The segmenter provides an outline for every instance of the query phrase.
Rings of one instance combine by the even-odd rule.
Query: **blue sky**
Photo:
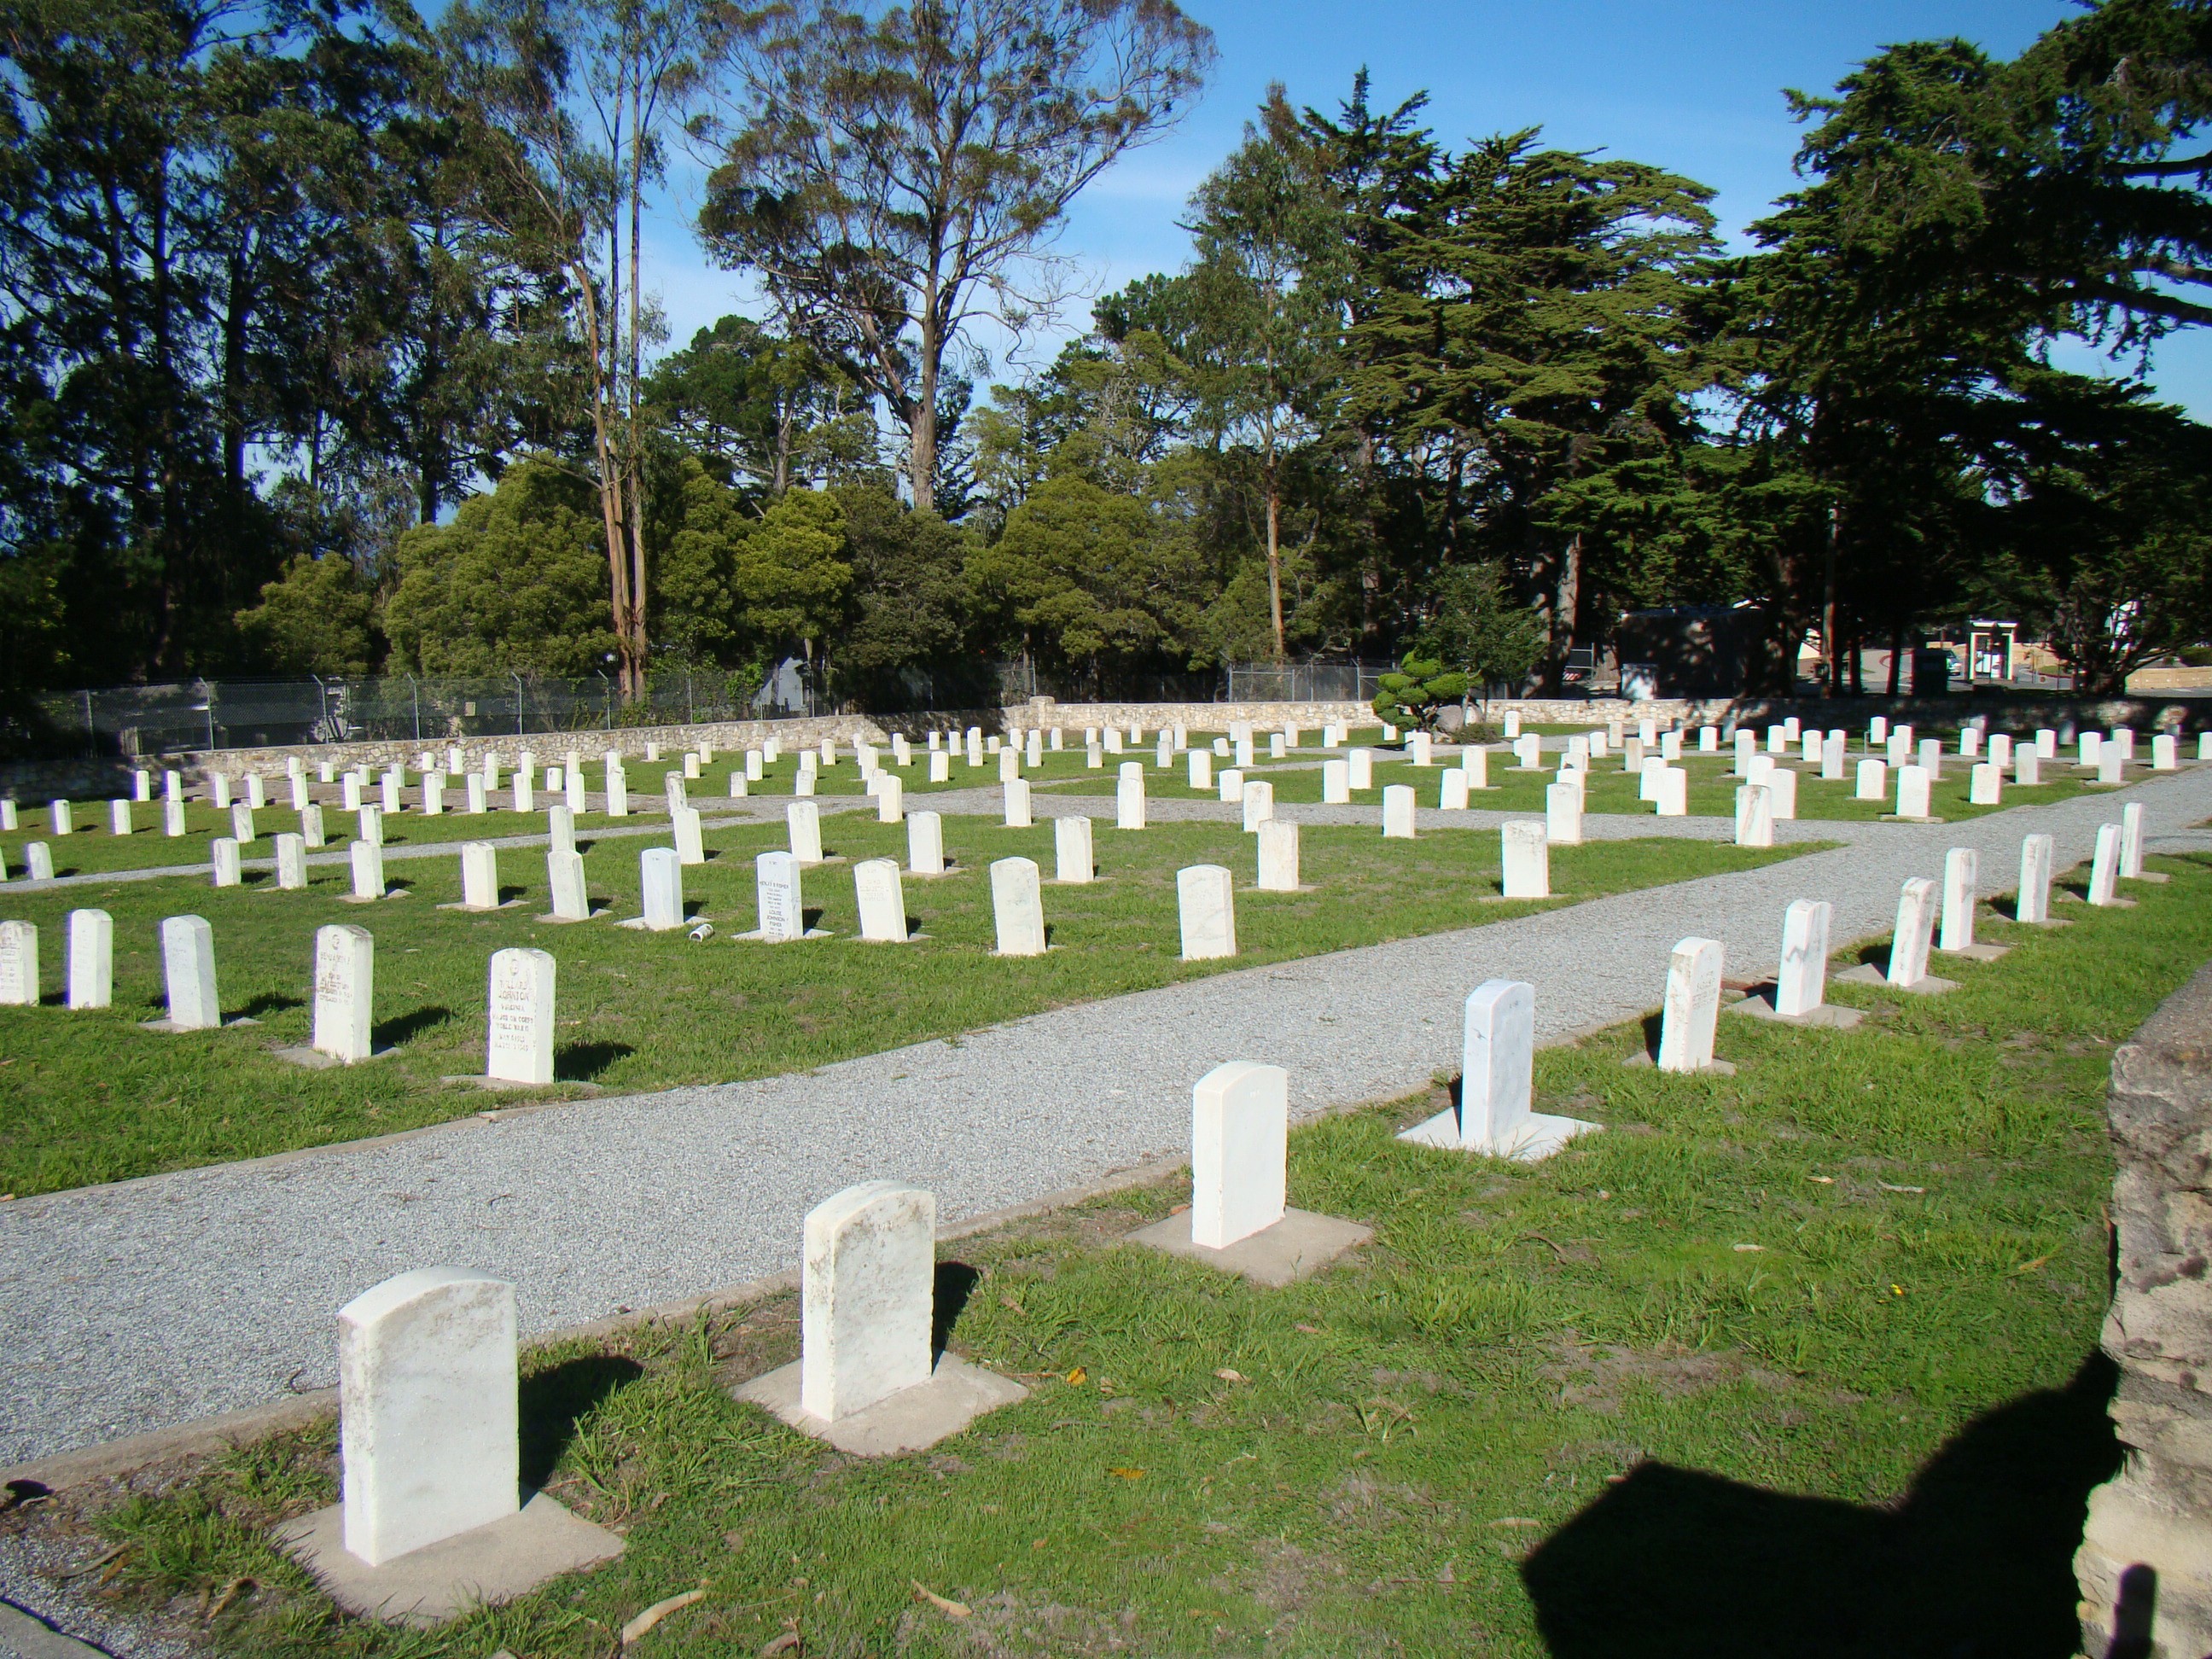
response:
[[[2058,0],[1362,0],[1356,5],[1308,0],[1184,0],[1187,11],[1214,31],[1220,57],[1202,101],[1168,137],[1127,158],[1079,199],[1061,242],[1099,291],[1184,262],[1188,240],[1176,225],[1189,192],[1234,145],[1271,82],[1283,82],[1292,101],[1334,110],[1363,64],[1371,71],[1374,104],[1389,107],[1417,91],[1428,92],[1427,124],[1449,144],[1499,131],[1540,125],[1548,142],[1663,165],[1714,187],[1723,229],[1734,238],[1794,183],[1790,165],[1799,134],[1784,106],[1783,88],[1822,92],[1885,43],[1957,34],[2008,57],[2074,9]],[[673,210],[663,221],[659,278],[675,344],[742,300],[737,279],[706,264]],[[2164,396],[2212,417],[2212,338],[2200,331],[2160,348],[2151,378]],[[1089,307],[1076,302],[1066,321],[1079,330]],[[2069,355],[2067,366],[2094,370],[2087,351]],[[669,205],[677,210],[690,191],[679,185]]]

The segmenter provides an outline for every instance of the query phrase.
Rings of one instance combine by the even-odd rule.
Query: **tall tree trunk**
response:
[[[1902,661],[1905,631],[1900,623],[1892,628],[1889,644],[1890,652],[1887,680],[1887,695],[1893,697],[1900,696],[1902,690]]]
[[[1269,435],[1265,483],[1266,504],[1266,549],[1273,657],[1278,665],[1286,663],[1286,646],[1282,597],[1280,550],[1279,544],[1280,496],[1279,478],[1273,452],[1273,434]]]
[[[594,382],[592,395],[594,452],[599,471],[604,533],[611,574],[611,619],[617,646],[619,685],[625,701],[633,702],[642,690],[643,666],[636,653],[633,623],[634,606],[625,544],[622,474],[611,425],[611,388],[607,383],[608,370],[613,361],[613,343],[605,338],[601,315],[591,287],[592,271],[580,266],[572,273],[578,282]]]
[[[1579,532],[1573,536],[1561,555],[1551,610],[1551,632],[1547,673],[1547,690],[1556,696],[1565,691],[1565,672],[1572,647],[1580,596],[1582,562],[1582,538]]]
[[[629,316],[624,459],[626,472],[625,513],[629,531],[634,632],[633,652],[642,679],[649,655],[648,615],[648,574],[645,540],[646,495],[642,465],[642,429],[640,393],[641,376],[641,193],[643,156],[643,119],[641,80],[633,78],[631,88],[629,282]]]
[[[1831,503],[1825,552],[1822,629],[1823,651],[1827,661],[1826,695],[1832,699],[1840,694],[1842,665],[1839,636],[1837,570],[1841,513],[1840,504]]]

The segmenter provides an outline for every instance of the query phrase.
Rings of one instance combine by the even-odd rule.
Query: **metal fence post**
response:
[[[215,708],[216,691],[216,683],[205,682],[207,688],[206,704],[208,744],[210,752],[216,749],[216,732]]]
[[[686,672],[686,692],[687,723],[696,724],[695,693],[695,677],[690,670]]]
[[[91,693],[88,688],[82,691],[88,738],[87,758],[97,758],[96,729],[94,726]]]
[[[523,683],[520,676],[511,672],[509,677],[515,684],[517,694],[516,729],[518,738],[524,735],[524,696]]]
[[[612,684],[603,671],[596,671],[602,684],[603,691],[602,696],[606,730],[613,730],[613,696]]]
[[[422,726],[419,702],[419,687],[414,676],[410,674],[409,678],[410,688],[410,701],[412,705],[415,740],[419,743],[422,738]]]

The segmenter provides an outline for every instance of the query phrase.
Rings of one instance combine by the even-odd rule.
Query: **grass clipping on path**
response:
[[[847,860],[806,871],[803,896],[831,939],[773,946],[734,939],[755,922],[754,854],[785,845],[783,825],[732,825],[709,833],[710,863],[684,871],[685,895],[718,930],[708,943],[614,926],[641,911],[638,859],[650,840],[606,840],[586,854],[588,889],[608,918],[572,926],[548,925],[544,855],[535,848],[503,851],[499,872],[515,908],[480,915],[436,908],[460,898],[458,858],[390,863],[386,877],[410,896],[351,905],[348,872],[319,867],[306,891],[227,889],[174,878],[0,896],[0,915],[33,921],[40,930],[46,1006],[0,1008],[0,1190],[21,1196],[411,1128],[527,1099],[574,1095],[575,1082],[625,1092],[780,1074],[956,1034],[1066,1005],[1241,968],[1523,915],[1547,902],[1498,903],[1497,832],[1431,830],[1416,841],[1384,841],[1373,829],[1307,826],[1302,832],[1304,893],[1253,891],[1255,838],[1227,823],[1157,824],[1139,833],[1097,828],[1098,883],[1042,890],[1052,951],[1041,958],[996,957],[988,862],[1018,854],[1054,869],[1051,823],[1017,830],[969,817],[947,821],[948,850],[966,873],[903,884],[908,911],[929,937],[902,945],[859,943],[853,862],[905,854],[905,828],[852,813],[824,818],[825,850]],[[494,951],[537,945],[556,957],[556,1087],[488,1097],[439,1079],[483,1071],[487,967]],[[365,926],[375,939],[373,1038],[393,1055],[348,1068],[303,1071],[270,1049],[309,1043],[314,931],[329,922]],[[1763,865],[1805,852],[1656,839],[1553,850],[1552,904]],[[258,1027],[179,1035],[139,1030],[163,1010],[159,920],[190,912],[210,921],[224,1015],[256,1017]],[[1229,961],[1181,961],[1176,870],[1210,860],[1235,872],[1240,956]],[[114,1007],[83,1013],[60,1007],[68,910],[103,908],[114,917]]]
[[[731,1401],[730,1387],[797,1353],[797,1307],[787,1296],[697,1323],[535,1352],[525,1387],[526,1467],[567,1503],[629,1538],[620,1561],[426,1638],[343,1621],[263,1540],[270,1522],[335,1498],[334,1432],[326,1425],[16,1522],[79,1563],[122,1545],[105,1594],[232,1654],[602,1656],[639,1612],[693,1587],[707,1593],[645,1638],[656,1654],[994,1654],[1992,1655],[2058,1659],[2075,1651],[2073,1553],[2087,1489],[2117,1467],[2094,1345],[2106,1295],[2105,1092],[2112,1051],[2212,950],[2212,865],[2161,859],[2176,878],[2124,912],[2067,906],[2075,925],[2048,933],[1987,924],[2016,949],[2000,963],[1945,963],[1960,989],[1927,1000],[1846,988],[1871,1018],[1854,1033],[1790,1030],[1724,1016],[1719,1049],[1741,1069],[1727,1079],[1622,1069],[1639,1035],[1627,1026],[1537,1056],[1539,1106],[1603,1119],[1607,1131],[1534,1168],[1406,1146],[1392,1133],[1437,1108],[1438,1094],[1309,1123],[1291,1138],[1291,1201],[1375,1224],[1376,1243],[1312,1281],[1270,1292],[1115,1242],[1188,1196],[1178,1182],[1122,1194],[946,1247],[939,1294],[960,1293],[953,1347],[1030,1383],[1032,1395],[927,1453],[877,1462],[845,1458]]]

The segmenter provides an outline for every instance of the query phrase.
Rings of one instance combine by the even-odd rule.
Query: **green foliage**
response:
[[[1378,693],[1371,703],[1376,713],[1387,722],[1432,732],[1443,708],[1463,699],[1470,687],[1469,675],[1458,670],[1447,670],[1443,660],[1409,655],[1401,660],[1397,670],[1380,675]]]
[[[351,561],[339,556],[295,556],[279,580],[264,585],[260,605],[239,613],[236,621],[242,641],[269,669],[281,673],[357,676],[369,672],[376,653],[373,598]]]
[[[1516,690],[1543,655],[1546,638],[1539,619],[1511,594],[1498,562],[1487,562],[1473,565],[1448,567],[1436,574],[1431,614],[1420,635],[1421,651],[1460,672],[1470,685],[1478,689],[1503,683]]]
[[[966,562],[975,544],[973,535],[928,512],[907,509],[880,484],[847,484],[831,492],[844,514],[847,557],[853,573],[847,620],[837,632],[831,660],[836,693],[872,709],[894,710],[919,704],[942,707],[978,706],[998,691],[984,657],[969,648],[970,601]]]
[[[403,538],[398,553],[398,580],[386,607],[385,624],[398,660],[412,671],[432,674],[482,675],[514,673],[580,677],[605,671],[617,644],[607,612],[605,543],[596,495],[591,486],[554,462],[530,460],[509,468],[495,491],[465,501],[449,526],[420,526]]]

